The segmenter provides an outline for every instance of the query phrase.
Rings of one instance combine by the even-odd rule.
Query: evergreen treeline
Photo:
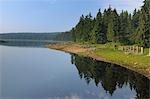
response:
[[[14,39],[18,40],[16,39],[27,40],[55,40],[56,36],[62,33],[58,32],[55,32],[53,33],[8,33],[0,34],[0,40],[5,40],[10,39],[14,40],[12,39],[16,40]]]
[[[56,34],[55,40],[62,41],[72,41],[72,33],[68,32],[63,32],[61,33],[57,35]]]
[[[99,10],[96,17],[94,18],[92,18],[91,14],[85,16],[83,15],[81,16],[79,21],[78,23],[70,32],[72,36],[72,40],[76,42],[87,42],[97,44],[103,44],[109,42],[114,42],[124,44],[136,44],[140,46],[149,47],[150,47],[150,0],[144,0],[144,4],[141,8],[140,10],[134,10],[133,14],[126,12],[128,11],[123,11],[120,13],[117,12],[116,9],[112,9],[110,6],[107,10],[106,8],[103,13]]]

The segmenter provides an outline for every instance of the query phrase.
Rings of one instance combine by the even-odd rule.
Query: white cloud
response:
[[[128,10],[126,11],[132,12],[136,7],[136,9],[140,9],[143,4],[143,0],[107,0],[109,1],[104,0],[100,0],[99,2],[99,4],[100,2],[103,7],[103,9],[108,8],[109,4],[110,5],[114,8],[115,8],[119,11],[124,10]]]
[[[60,96],[52,97],[48,97],[48,99],[82,99],[82,98],[76,95],[71,95],[71,96],[59,97]]]
[[[66,96],[65,99],[81,99],[79,96],[75,95],[73,96],[69,96],[71,97]]]

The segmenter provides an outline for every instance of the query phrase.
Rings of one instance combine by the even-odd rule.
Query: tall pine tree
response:
[[[101,11],[99,10],[98,14],[97,12],[96,21],[94,27],[92,31],[91,38],[92,36],[91,42],[94,43],[100,43],[101,44],[106,43],[106,35],[103,30],[103,20]]]

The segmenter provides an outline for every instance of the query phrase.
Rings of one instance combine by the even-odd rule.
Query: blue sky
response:
[[[109,4],[114,8],[116,8],[119,12],[122,10],[127,10],[131,13],[135,8],[139,9],[142,4],[143,6],[143,0],[0,0],[0,33],[17,32],[54,32],[65,31],[69,30],[74,26],[76,25],[78,21],[80,16],[83,14],[85,15],[91,12],[94,17],[100,7],[101,10],[108,8]]]

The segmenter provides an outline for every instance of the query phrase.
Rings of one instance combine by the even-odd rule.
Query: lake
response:
[[[59,51],[53,50],[46,48],[43,43],[37,44],[25,43],[19,44],[12,43],[14,44],[1,44],[0,47],[0,99],[150,99],[150,80],[142,75],[135,72],[114,64],[94,60],[91,58],[80,56]]]

